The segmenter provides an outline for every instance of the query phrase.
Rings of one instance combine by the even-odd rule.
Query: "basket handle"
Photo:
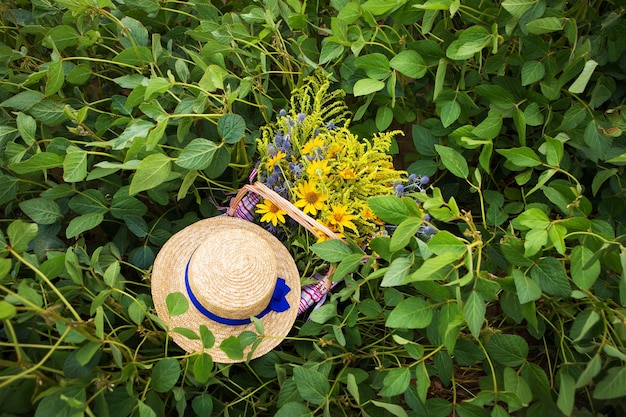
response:
[[[227,215],[232,217],[235,213],[236,208],[243,198],[249,192],[253,192],[272,202],[287,213],[293,219],[313,234],[317,236],[321,232],[333,239],[342,239],[327,227],[309,216],[290,202],[262,183],[258,181],[252,184],[247,184],[242,186],[235,197],[231,201],[230,205],[227,211]]]

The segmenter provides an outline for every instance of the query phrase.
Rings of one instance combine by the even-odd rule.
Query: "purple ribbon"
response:
[[[185,272],[185,284],[188,295],[192,303],[200,313],[201,313],[206,317],[216,322],[226,325],[235,326],[248,324],[252,322],[251,318],[241,319],[234,319],[222,317],[211,312],[203,306],[194,294],[190,286],[188,272],[191,257],[186,265]],[[277,277],[277,281],[269,304],[262,312],[255,316],[256,318],[260,319],[272,311],[277,312],[283,312],[289,309],[290,306],[286,298],[286,296],[291,290],[283,278]]]

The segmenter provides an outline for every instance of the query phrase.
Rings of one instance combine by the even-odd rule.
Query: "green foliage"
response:
[[[292,416],[333,415],[394,416],[623,415],[626,395],[626,251],[624,210],[626,26],[620,1],[573,2],[512,0],[496,1],[420,0],[244,1],[66,0],[23,2],[8,0],[0,5],[3,32],[0,41],[0,259],[0,408],[2,415],[68,416],[263,415]],[[274,112],[290,106],[289,93],[321,67],[347,95],[353,134],[366,138],[391,127],[405,132],[394,144],[396,165],[414,174],[430,176],[432,186],[425,193],[374,197],[367,202],[372,211],[395,230],[369,242],[377,256],[363,261],[362,252],[335,240],[312,245],[312,251],[344,276],[325,305],[301,320],[278,349],[249,363],[218,367],[207,354],[186,354],[168,340],[149,295],[150,271],[156,252],[172,234],[200,218],[218,214],[212,202],[222,206],[255,168],[260,127],[277,119]],[[250,340],[246,334],[225,340],[221,349],[238,358]],[[183,313],[189,306],[174,293],[165,303],[172,314]],[[210,330],[192,336],[209,348],[215,342]],[[423,220],[438,231],[430,240],[424,239]]]

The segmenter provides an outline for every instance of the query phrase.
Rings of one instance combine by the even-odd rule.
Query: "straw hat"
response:
[[[198,221],[172,236],[161,249],[155,261],[152,274],[152,294],[157,313],[170,330],[178,327],[189,329],[198,334],[201,325],[206,325],[216,338],[212,349],[204,349],[200,339],[190,339],[176,332],[170,331],[173,340],[188,352],[204,351],[210,354],[215,362],[226,363],[239,362],[248,358],[250,347],[245,348],[243,360],[232,360],[219,347],[221,342],[230,336],[237,336],[246,331],[256,332],[250,317],[255,316],[263,323],[264,333],[262,340],[252,353],[251,358],[256,358],[268,352],[280,343],[291,329],[297,314],[300,295],[299,273],[292,257],[282,243],[271,234],[254,223],[233,217],[219,216]],[[170,316],[166,303],[166,296],[179,291],[188,299],[189,307],[184,314]]]

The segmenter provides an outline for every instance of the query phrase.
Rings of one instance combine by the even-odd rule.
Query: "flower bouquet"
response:
[[[254,179],[272,191],[275,198],[250,193],[235,204],[234,215],[253,220],[256,214],[258,220],[290,247],[296,259],[315,259],[308,249],[309,245],[333,237],[353,242],[366,251],[371,238],[387,233],[386,224],[368,207],[367,200],[374,196],[396,194],[400,195],[421,190],[428,178],[415,176],[394,168],[389,152],[393,137],[403,133],[399,131],[380,133],[369,139],[360,139],[349,130],[349,113],[343,99],[346,93],[342,90],[329,91],[330,82],[324,73],[318,72],[306,79],[302,87],[292,92],[289,109],[280,111],[276,122],[264,126],[258,144],[260,159],[253,173]],[[300,312],[324,298],[328,290],[333,286],[327,266],[302,262],[302,276],[313,279],[303,288]],[[311,233],[304,231],[293,218],[288,207],[278,203],[277,199],[286,200],[290,206],[299,209],[312,220],[307,228]]]

